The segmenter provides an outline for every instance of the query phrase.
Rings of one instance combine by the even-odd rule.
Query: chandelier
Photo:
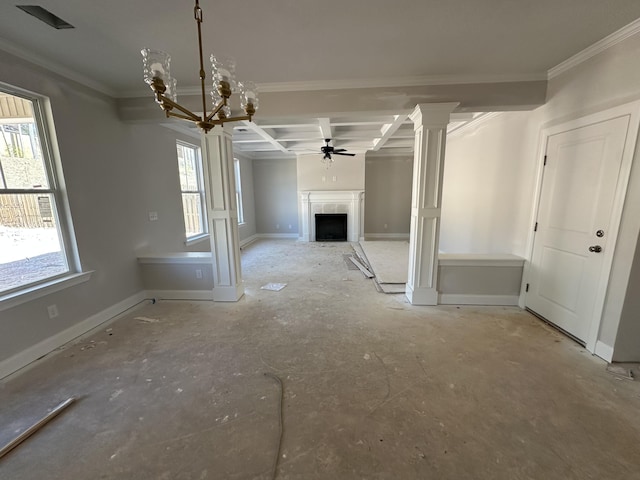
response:
[[[236,83],[235,74],[235,61],[228,57],[211,56],[213,87],[211,91],[211,95],[213,102],[211,113],[207,114],[207,100],[205,90],[205,82],[206,76],[204,71],[201,26],[203,20],[202,11],[199,5],[199,0],[195,0],[194,14],[197,25],[200,67],[200,78],[202,103],[202,116],[197,115],[186,108],[177,103],[177,80],[170,75],[170,56],[164,52],[146,48],[141,51],[143,58],[144,80],[154,92],[156,101],[165,113],[167,118],[174,117],[193,122],[206,133],[216,126],[229,122],[245,120],[251,121],[258,107],[257,88],[253,82]],[[240,91],[240,102],[245,115],[232,117],[228,101],[231,95]]]

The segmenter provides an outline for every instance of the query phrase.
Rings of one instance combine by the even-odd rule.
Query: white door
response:
[[[603,276],[608,276],[610,271],[603,271],[603,259],[608,249],[615,245],[607,240],[630,116],[624,116],[548,136],[546,155],[534,245],[525,303],[528,308],[556,325],[581,341],[586,341],[594,313],[594,305]]]

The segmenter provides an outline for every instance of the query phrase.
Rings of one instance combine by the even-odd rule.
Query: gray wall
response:
[[[394,234],[408,235],[410,231],[413,155],[393,157],[384,156],[371,156],[367,155],[365,165],[365,216],[364,231],[365,235]]]
[[[143,250],[184,250],[184,230],[182,217],[175,145],[177,133],[158,126],[133,126],[122,123],[117,116],[114,100],[4,52],[0,51],[0,68],[3,82],[48,97],[51,105],[62,170],[64,175],[82,269],[95,271],[89,281],[0,312],[0,362],[140,292],[143,288],[136,253]],[[59,315],[56,319],[48,319],[47,305],[57,304]],[[158,222],[148,222],[148,211],[158,211]]]
[[[256,224],[255,205],[254,192],[253,169],[253,161],[240,155],[236,155],[240,162],[240,170],[242,199],[244,218],[244,224],[239,226],[239,230],[240,242],[245,240],[256,234]]]
[[[333,155],[333,163],[328,166],[322,162],[322,155],[312,154],[310,155],[299,155],[297,158],[297,189],[300,191],[310,191],[319,190],[323,191],[336,190],[364,190],[365,186],[365,158],[363,154],[357,154],[353,157],[337,155]]]
[[[255,202],[256,234],[298,234],[298,205],[296,161],[295,157],[285,159],[253,159],[253,178]]]

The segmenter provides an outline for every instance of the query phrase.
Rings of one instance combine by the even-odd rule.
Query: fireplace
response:
[[[347,214],[343,213],[321,213],[319,214],[315,214],[315,227],[316,241],[347,241]]]
[[[300,218],[301,232],[300,241],[323,241],[316,237],[316,215],[327,214],[342,214],[346,219],[346,242],[356,242],[360,240],[363,231],[364,213],[364,192],[360,190],[348,191],[319,191],[300,191]]]

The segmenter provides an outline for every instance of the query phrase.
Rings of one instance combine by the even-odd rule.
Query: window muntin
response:
[[[178,167],[182,200],[186,239],[189,240],[203,235],[207,232],[204,188],[200,148],[181,142],[176,142],[177,147]]]
[[[39,99],[8,90],[0,89],[0,295],[14,292],[69,273],[71,269],[68,245],[65,241],[66,223],[61,207],[62,195],[57,186],[56,172],[53,166]]]

